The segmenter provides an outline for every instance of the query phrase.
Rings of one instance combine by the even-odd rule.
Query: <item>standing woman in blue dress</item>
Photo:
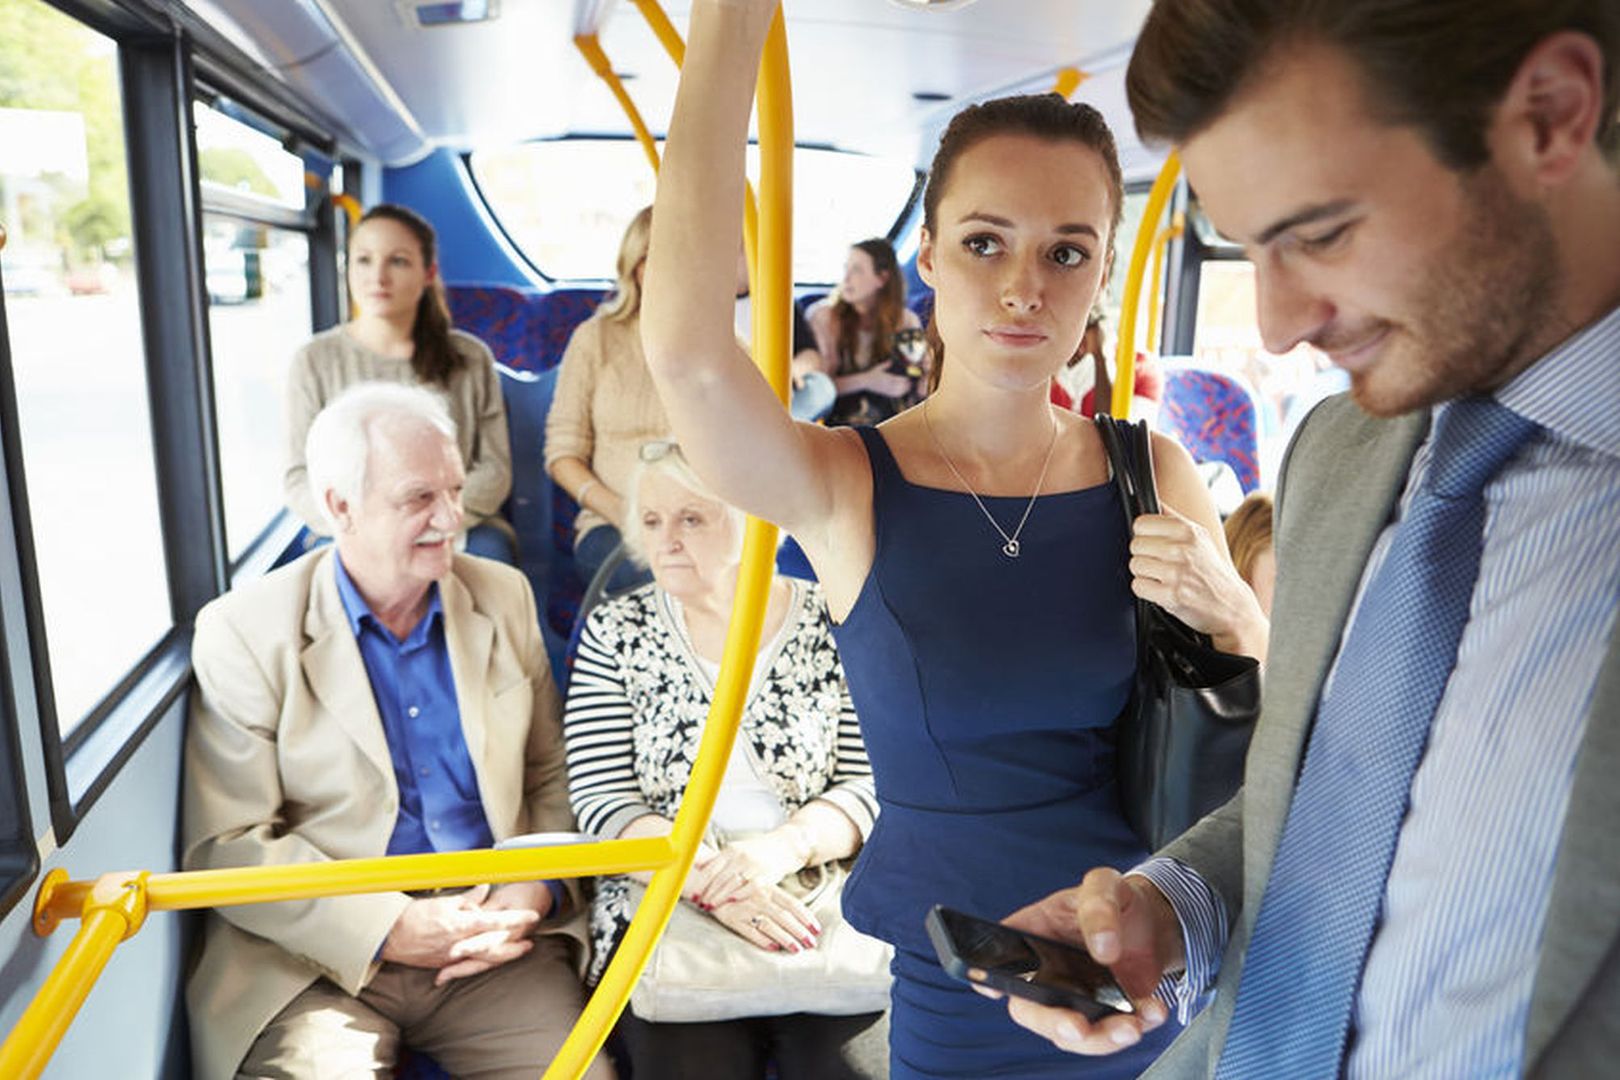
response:
[[[1050,95],[999,100],[965,110],[947,129],[930,176],[917,268],[936,293],[938,388],[926,401],[873,429],[829,429],[794,423],[734,341],[731,312],[747,130],[757,64],[777,0],[697,0],[654,212],[642,321],[645,352],[674,430],[690,463],[721,498],[785,528],[801,543],[822,582],[883,809],[843,897],[850,923],[896,945],[890,1060],[892,1077],[1135,1076],[1170,1039],[1169,1028],[1130,1033],[1141,1044],[1114,1057],[1082,1062],[1012,1025],[1004,1010],[944,976],[927,941],[922,918],[935,902],[997,919],[1066,884],[1092,865],[1131,866],[1145,856],[1119,811],[1110,730],[1128,697],[1134,666],[1133,590],[1163,602],[1231,649],[1250,652],[1266,634],[1257,604],[1231,568],[1214,510],[1184,450],[1161,438],[1154,443],[1162,500],[1175,511],[1139,525],[1134,553],[1100,441],[1086,420],[1048,405],[1049,380],[1077,351],[1090,307],[1106,280],[1123,197],[1113,139],[1097,112]],[[1142,1002],[1153,1022],[1166,1015],[1160,1002]]]

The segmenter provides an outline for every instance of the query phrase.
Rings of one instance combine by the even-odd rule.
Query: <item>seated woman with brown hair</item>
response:
[[[834,295],[814,304],[806,313],[827,373],[833,376],[838,395],[828,422],[834,424],[874,425],[920,400],[918,378],[893,369],[899,366],[896,338],[904,331],[921,331],[920,320],[907,308],[905,283],[894,249],[885,238],[870,238],[850,247],[842,279]]]
[[[777,576],[773,581],[750,691],[704,844],[683,887],[683,900],[619,1025],[637,1080],[690,1076],[759,1080],[773,1059],[781,1077],[869,1078],[887,1076],[888,949],[841,922],[839,862],[857,853],[876,820],[877,808],[869,764],[818,585]],[[702,737],[734,597],[742,539],[743,515],[709,495],[672,443],[648,443],[627,486],[626,543],[653,574],[653,583],[592,610],[582,633],[564,710],[571,801],[581,828],[605,840],[668,834]],[[737,986],[699,1018],[674,1021],[646,1005],[663,957],[701,941],[715,954],[736,954],[728,970],[758,973],[761,986]],[[601,878],[592,912],[595,982],[634,913],[640,891],[630,876]],[[855,981],[861,992],[829,1000],[828,976]],[[811,876],[830,883],[812,900],[802,885]],[[701,1011],[688,1001],[684,1017]]]

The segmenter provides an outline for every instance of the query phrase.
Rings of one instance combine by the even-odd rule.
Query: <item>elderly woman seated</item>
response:
[[[843,877],[839,862],[855,854],[873,825],[877,808],[866,754],[817,585],[780,577],[773,579],[750,691],[705,842],[683,887],[683,899],[619,1026],[637,1080],[682,1076],[761,1078],[771,1060],[782,1077],[886,1077],[887,948],[841,923],[836,896]],[[646,443],[627,489],[625,542],[652,571],[654,582],[591,611],[582,634],[564,713],[571,802],[582,828],[604,839],[667,835],[697,754],[736,590],[743,516],[707,493],[672,443]],[[634,875],[601,880],[593,908],[594,983],[633,914],[641,892]],[[679,987],[688,967],[712,961],[757,983],[705,998]],[[824,990],[830,977],[858,989],[830,1001]],[[659,989],[679,1007],[657,1008]]]

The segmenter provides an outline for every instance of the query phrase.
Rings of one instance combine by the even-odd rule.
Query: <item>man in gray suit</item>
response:
[[[1291,446],[1278,497],[1278,578],[1264,712],[1250,751],[1244,792],[1134,872],[1093,869],[1081,884],[1016,913],[1009,922],[1085,944],[1139,1001],[1138,1015],[1089,1024],[1079,1015],[1015,1000],[1013,1018],[1076,1053],[1110,1053],[1167,1015],[1153,988],[1173,978],[1172,1004],[1189,1014],[1211,988],[1215,998],[1156,1065],[1151,1076],[1582,1076],[1612,1073],[1620,1054],[1620,700],[1620,206],[1620,5],[1603,0],[1157,0],[1139,39],[1126,84],[1141,135],[1177,145],[1205,213],[1254,260],[1263,340],[1276,353],[1309,342],[1351,373],[1352,391],[1313,412]]]

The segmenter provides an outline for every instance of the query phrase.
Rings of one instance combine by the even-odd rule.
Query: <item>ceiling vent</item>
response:
[[[396,0],[396,7],[405,25],[412,29],[430,29],[491,21],[499,17],[501,0]]]

